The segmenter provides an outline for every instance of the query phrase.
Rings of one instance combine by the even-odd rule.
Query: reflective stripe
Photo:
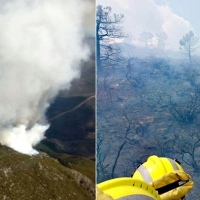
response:
[[[141,175],[142,176],[144,181],[148,183],[152,182],[153,181],[151,175],[150,174],[144,165],[141,165],[137,170]]]
[[[116,199],[119,200],[154,200],[156,199],[148,196],[140,195],[130,195],[132,196],[127,196]]]
[[[151,176],[151,175],[148,170],[144,165],[140,165],[138,169],[137,170],[141,175],[144,181],[148,183],[152,182],[153,180]],[[166,159],[170,162],[170,163],[173,168],[173,170],[179,170],[178,166],[176,165],[175,161],[169,158]]]
[[[179,170],[178,166],[176,165],[175,161],[169,158],[168,159],[172,166],[174,170]]]

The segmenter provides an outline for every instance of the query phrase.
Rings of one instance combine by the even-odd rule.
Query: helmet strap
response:
[[[175,182],[174,182],[162,187],[156,189],[158,193],[158,194],[162,194],[174,189],[183,185],[189,181],[190,180],[182,181],[184,180],[179,180]]]

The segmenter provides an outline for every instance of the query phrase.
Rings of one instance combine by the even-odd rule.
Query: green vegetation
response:
[[[49,145],[45,145],[44,143],[39,143],[41,144],[37,145],[37,149],[39,149],[46,153],[50,156],[56,159],[62,164],[67,167],[75,170],[81,173],[87,177],[93,182],[95,182],[95,162],[89,159],[83,157],[72,155],[68,155],[68,154],[57,151],[56,152],[52,150],[54,148],[49,148]]]
[[[74,199],[87,200],[94,199],[94,187],[88,179],[83,175],[76,171],[66,167],[62,165],[55,159],[51,158],[44,153],[39,154],[34,156],[30,156],[18,153],[9,148],[0,145],[0,182],[1,180],[0,189],[0,199],[19,200],[28,200],[32,199],[39,200],[37,199],[46,200],[76,200]],[[73,166],[76,162],[74,162],[71,161]],[[84,187],[84,184],[87,184],[87,188]]]

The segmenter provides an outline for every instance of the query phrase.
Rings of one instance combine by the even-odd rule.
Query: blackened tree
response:
[[[167,32],[162,32],[158,34],[157,33],[158,42],[158,46],[163,52],[165,49],[165,43],[168,37],[166,33]]]
[[[98,5],[97,7],[96,18],[96,46],[97,64],[98,70],[102,70],[102,61],[109,60],[114,60],[116,55],[120,53],[120,52],[119,48],[118,48],[112,44],[114,39],[120,39],[125,37],[125,35],[122,30],[122,28],[119,24],[123,23],[124,15],[122,14],[113,14],[112,16],[111,11],[112,11],[111,7],[103,7],[102,5]]]
[[[150,32],[143,31],[140,35],[140,40],[145,43],[145,48],[149,47],[148,46],[148,41],[154,37],[152,33]]]
[[[179,41],[180,47],[180,49],[182,49],[187,53],[189,60],[190,67],[192,64],[192,54],[197,48],[196,46],[198,42],[199,38],[196,36],[194,34],[191,30],[190,32],[183,36],[183,38]]]

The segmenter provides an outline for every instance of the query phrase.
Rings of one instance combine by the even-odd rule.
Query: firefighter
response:
[[[164,157],[160,157],[153,155],[148,158],[147,161],[138,167],[131,177],[125,177],[112,179],[101,183],[97,185],[97,200],[150,200],[178,200],[185,199],[186,194],[193,188],[193,181],[189,180],[191,179],[190,175],[185,172],[179,162],[176,160]]]
[[[193,181],[190,180],[190,175],[185,172],[178,161],[169,158],[163,157],[159,157],[155,155],[153,155],[148,158],[146,162],[139,166],[136,171],[132,174],[132,178],[144,181],[152,186],[156,189],[162,200],[176,200],[185,199],[185,195],[193,188]]]

